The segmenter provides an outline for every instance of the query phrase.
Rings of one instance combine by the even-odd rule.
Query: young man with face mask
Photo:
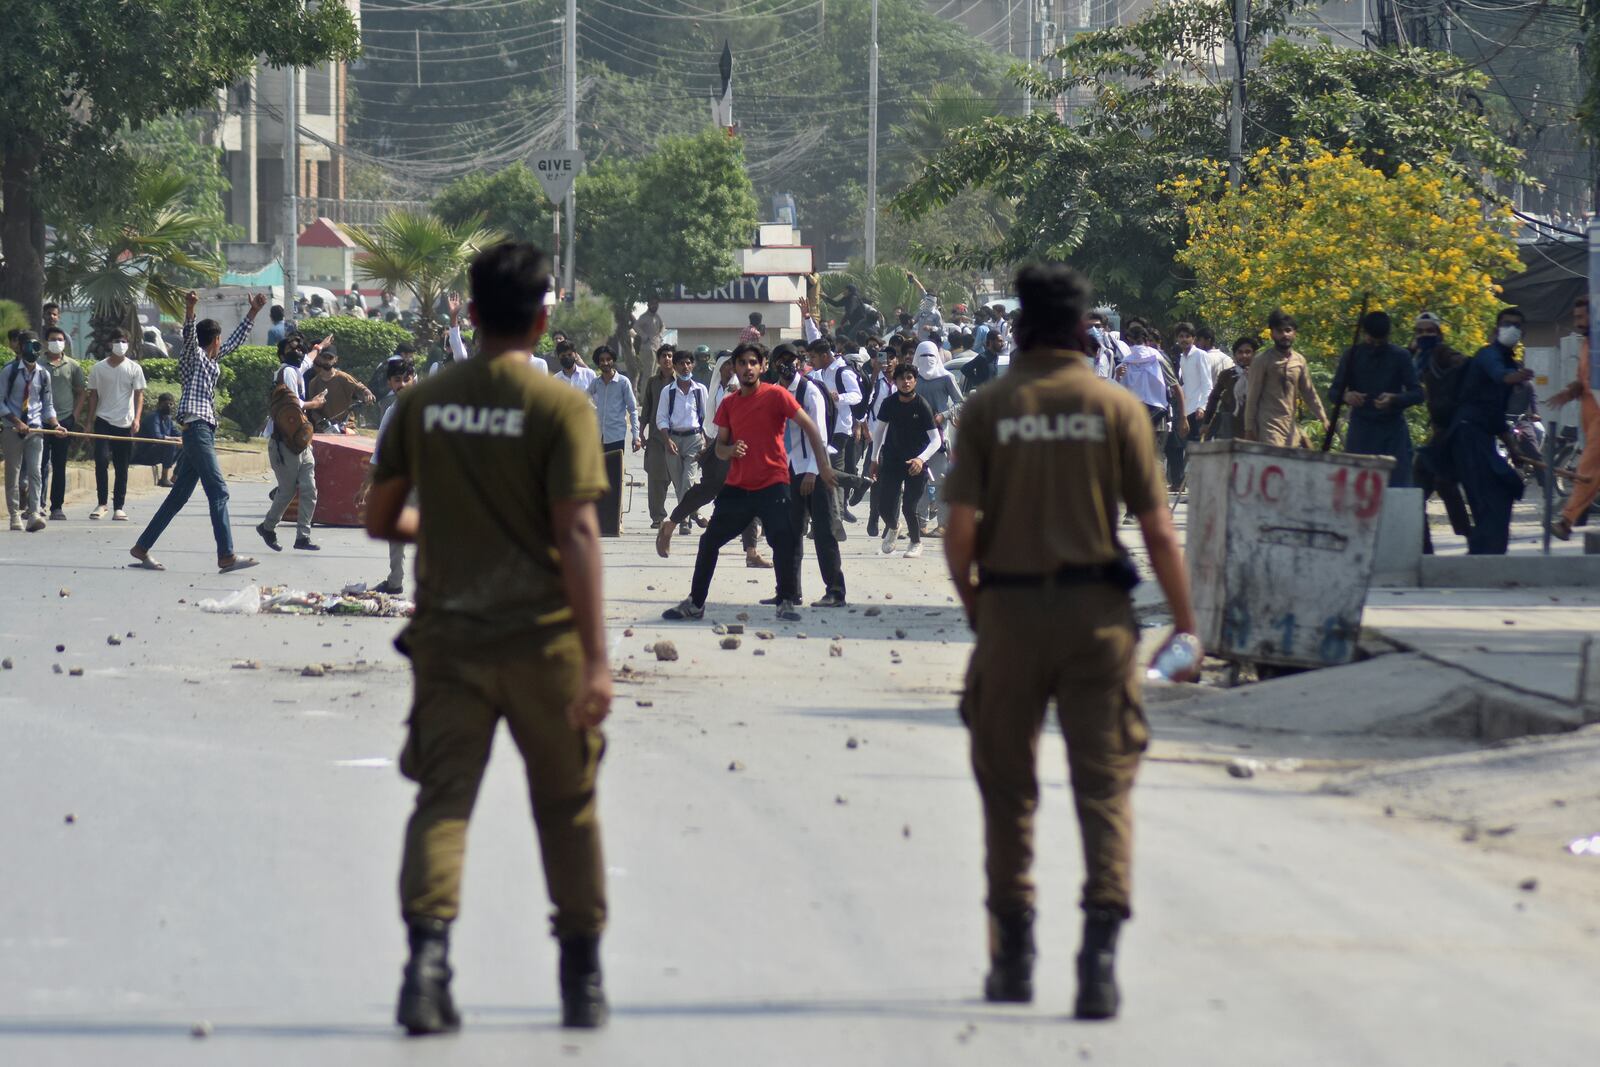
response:
[[[120,329],[111,333],[109,354],[94,366],[88,377],[89,394],[86,414],[94,434],[127,439],[119,442],[95,441],[94,458],[98,504],[89,517],[97,520],[106,517],[108,502],[108,465],[115,466],[115,486],[110,498],[114,508],[112,515],[114,521],[126,521],[125,502],[133,436],[142,418],[146,380],[140,364],[128,358],[129,342],[127,335]]]
[[[1392,324],[1387,312],[1370,311],[1360,323],[1361,341],[1344,354],[1336,369],[1329,393],[1330,401],[1342,398],[1351,410],[1343,449],[1348,454],[1387,455],[1397,461],[1388,481],[1390,488],[1412,487],[1412,452],[1409,427],[1404,414],[1406,408],[1423,402],[1425,396],[1416,376],[1414,360],[1406,350],[1390,342]]]
[[[595,372],[586,367],[580,365],[575,347],[568,341],[557,342],[555,352],[560,368],[553,376],[556,380],[587,394],[589,387],[595,379]]]
[[[1471,528],[1471,518],[1459,485],[1439,474],[1441,452],[1449,447],[1448,435],[1457,409],[1462,376],[1467,360],[1464,354],[1444,342],[1442,318],[1429,311],[1423,311],[1415,321],[1411,348],[1419,381],[1424,393],[1429,419],[1429,437],[1416,452],[1413,475],[1414,484],[1424,492],[1424,506],[1430,496],[1437,493],[1444,505],[1453,530],[1459,536],[1466,537]],[[1423,552],[1433,554],[1431,531],[1425,521]]]
[[[898,537],[898,512],[903,509],[910,541],[905,558],[916,558],[922,554],[921,534],[916,508],[927,486],[926,464],[942,444],[932,408],[917,392],[918,372],[914,365],[902,364],[895,368],[893,376],[895,393],[882,402],[874,430],[875,457],[871,469],[872,478],[879,480],[880,508],[884,526],[882,553],[893,553]]]
[[[1504,432],[1507,404],[1511,388],[1533,379],[1535,373],[1517,364],[1516,351],[1522,340],[1523,315],[1517,308],[1506,308],[1496,318],[1494,339],[1474,356],[1463,371],[1457,407],[1449,435],[1450,445],[1439,472],[1460,484],[1471,508],[1473,526],[1467,537],[1469,554],[1499,555],[1507,552],[1512,506],[1523,495],[1523,480],[1496,447]]]
[[[275,531],[290,503],[298,494],[296,550],[319,551],[320,547],[311,540],[311,531],[318,497],[316,484],[314,451],[311,442],[298,452],[281,436],[275,421],[268,420],[268,458],[277,482],[267,513],[255,530],[271,550],[282,551]],[[315,413],[323,410],[331,394],[326,391],[307,401],[306,375],[316,366],[324,351],[334,341],[331,334],[307,351],[303,334],[295,333],[284,338],[278,345],[280,366],[273,378],[273,391],[282,384],[305,412]]]
[[[220,573],[227,573],[256,566],[257,560],[235,555],[228,509],[229,491],[215,454],[216,411],[213,403],[220,372],[220,360],[239,348],[250,334],[257,314],[269,303],[264,293],[252,297],[245,318],[225,341],[219,323],[210,319],[195,323],[194,312],[200,297],[192,290],[185,295],[186,315],[178,370],[183,389],[176,416],[182,428],[183,447],[171,491],[129,553],[140,568],[160,571],[166,568],[150,556],[150,550],[199,484],[207,496]]]
[[[67,355],[68,341],[66,334],[59,326],[45,329],[45,353],[44,364],[51,378],[54,403],[61,427],[68,431],[76,431],[83,422],[83,408],[87,398],[86,375],[79,363]],[[55,437],[46,441],[42,469],[42,499],[49,500],[51,521],[65,520],[64,504],[67,462],[72,442],[68,437]]]
[[[23,331],[18,338],[20,355],[0,373],[0,407],[3,411],[3,425],[0,429],[0,453],[4,456],[6,498],[11,530],[39,531],[45,528],[41,470],[46,432],[62,433],[57,418],[50,375],[40,361],[42,345],[32,331]],[[23,506],[19,507],[19,490],[27,495]]]
[[[1273,343],[1272,349],[1258,353],[1250,369],[1246,386],[1247,396],[1244,422],[1240,436],[1244,439],[1282,447],[1298,447],[1306,442],[1296,417],[1296,400],[1301,400],[1328,432],[1328,418],[1312,381],[1309,367],[1304,357],[1293,348],[1297,327],[1293,317],[1280,308],[1271,313],[1268,324]]]
[[[676,351],[673,356],[674,381],[661,390],[654,415],[657,430],[663,435],[667,471],[679,503],[683,501],[696,479],[698,467],[697,460],[705,444],[704,426],[706,418],[713,413],[706,388],[693,379],[693,354],[686,351]],[[678,532],[685,535],[689,532],[689,522],[684,518]]]
[[[797,537],[794,559],[793,589],[796,597],[800,597],[804,544],[808,522],[815,542],[817,559],[825,589],[823,598],[812,603],[812,607],[842,607],[846,605],[846,590],[838,541],[834,534],[834,503],[827,492],[818,485],[818,475],[829,459],[813,450],[800,427],[792,421],[785,426],[785,448],[788,454],[791,474],[789,499],[790,515]],[[826,408],[822,394],[824,387],[813,378],[800,373],[795,352],[786,344],[774,349],[777,382],[792,393],[806,414],[820,427],[826,424]]]

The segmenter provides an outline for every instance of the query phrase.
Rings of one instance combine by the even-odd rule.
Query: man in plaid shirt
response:
[[[220,324],[210,318],[195,324],[194,313],[199,298],[192,290],[186,296],[187,313],[183,330],[183,345],[178,368],[183,393],[175,416],[182,433],[182,450],[169,494],[130,552],[140,568],[163,571],[165,567],[150,557],[149,550],[189,499],[198,482],[208,498],[220,572],[226,573],[255,566],[257,561],[234,554],[228,509],[229,493],[215,453],[216,414],[213,400],[220,372],[220,359],[236,350],[250,334],[257,314],[269,301],[264,293],[252,297],[245,318],[226,341],[222,341]]]

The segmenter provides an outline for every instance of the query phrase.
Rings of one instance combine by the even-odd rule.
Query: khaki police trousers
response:
[[[581,681],[583,658],[577,634],[566,630],[512,658],[480,663],[420,648],[413,652],[414,701],[399,769],[419,787],[405,839],[400,885],[402,916],[452,920],[458,915],[467,827],[499,722],[504,719],[524,761],[549,896],[553,905],[552,928],[557,937],[600,934],[606,919],[604,872],[595,785],[605,740],[598,731],[579,732],[568,725],[564,714]]]
[[[1040,795],[1036,769],[1039,741],[1048,703],[1054,697],[1065,741],[1087,872],[1081,901],[1084,907],[1111,907],[1129,916],[1132,833],[1131,787],[1149,736],[1135,681],[1136,624],[1128,594],[1106,583],[1041,587],[986,587],[978,594],[977,643],[968,670],[961,714],[970,731],[971,757],[984,808],[989,912],[1003,916],[1034,907],[1034,822]]]

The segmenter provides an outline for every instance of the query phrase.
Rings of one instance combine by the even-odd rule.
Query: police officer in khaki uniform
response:
[[[1060,263],[1023,267],[1016,280],[1022,315],[1016,327],[1018,350],[1009,371],[972,396],[963,411],[960,445],[947,484],[946,552],[952,577],[977,636],[961,707],[985,815],[991,968],[984,992],[990,1001],[1031,1002],[1034,947],[1033,822],[1038,805],[1037,748],[1047,704],[1054,697],[1067,749],[1085,856],[1083,946],[1078,956],[1078,1018],[1111,1018],[1119,1008],[1113,959],[1119,925],[1130,916],[1131,785],[1149,734],[1140,703],[1135,657],[1138,631],[1129,594],[1138,577],[1116,534],[1121,505],[1137,516],[1155,572],[1181,633],[1195,630],[1183,558],[1172,528],[1148,413],[1131,393],[1095,376],[1083,323],[1092,299],[1086,280]]]
[[[460,1027],[449,987],[448,930],[458,911],[467,824],[501,719],[524,758],[560,954],[564,1026],[599,1027],[607,1015],[597,948],[607,912],[595,783],[613,691],[604,639],[597,501],[607,488],[596,420],[587,396],[535,371],[528,360],[546,326],[547,258],[530,244],[504,243],[482,252],[470,265],[471,315],[480,340],[479,354],[401,393],[383,442],[369,498],[367,528],[372,537],[418,543],[416,611],[396,645],[412,659],[415,689],[401,771],[419,786],[405,841],[399,891],[411,949],[396,1016],[410,1034],[440,1033]],[[414,487],[418,508],[406,507]]]

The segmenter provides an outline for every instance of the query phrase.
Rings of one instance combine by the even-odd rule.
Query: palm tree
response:
[[[394,290],[408,290],[417,300],[419,311],[416,337],[424,343],[437,338],[436,311],[440,298],[452,290],[464,289],[465,270],[471,258],[479,251],[505,239],[502,233],[481,227],[481,217],[453,226],[426,211],[396,210],[387,214],[375,229],[345,228],[351,238],[362,250],[356,257],[357,272],[362,278]]]
[[[196,284],[214,284],[225,267],[216,247],[219,236],[215,221],[185,207],[194,178],[172,167],[136,166],[127,199],[98,215],[58,229],[47,260],[46,289],[62,302],[79,301],[91,304],[92,337],[88,353],[97,358],[104,354],[110,333],[118,328],[138,337],[137,308],[142,301],[152,302],[164,313],[176,318],[184,313],[183,294]]]

